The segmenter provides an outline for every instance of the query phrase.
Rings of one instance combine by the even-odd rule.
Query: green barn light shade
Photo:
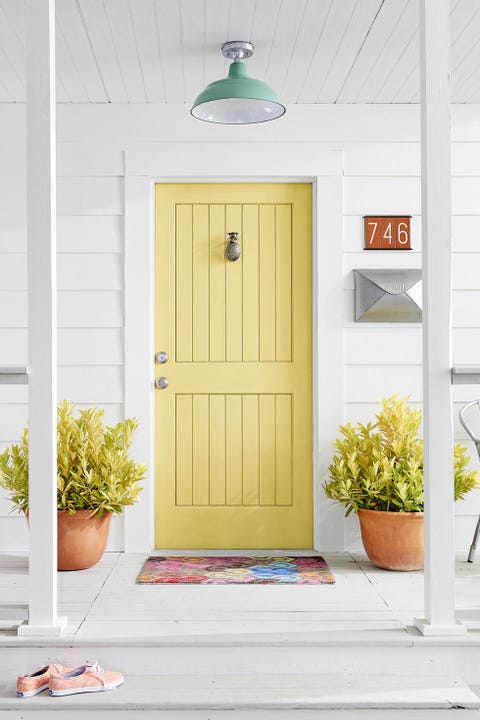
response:
[[[283,115],[287,111],[277,95],[265,82],[248,77],[243,60],[253,55],[254,47],[252,43],[244,41],[229,41],[222,46],[222,52],[224,56],[232,60],[227,77],[210,83],[206,88],[196,99],[190,113],[196,118],[207,122],[225,124],[244,124],[259,123],[273,120]]]

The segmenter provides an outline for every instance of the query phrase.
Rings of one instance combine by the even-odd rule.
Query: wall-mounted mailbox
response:
[[[422,302],[421,269],[355,269],[354,273],[355,285],[355,322],[422,322]]]

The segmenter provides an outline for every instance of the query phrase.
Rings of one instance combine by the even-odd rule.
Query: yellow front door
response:
[[[229,184],[156,184],[156,262],[155,335],[156,351],[168,353],[168,362],[155,364],[155,376],[168,379],[167,388],[155,390],[155,445],[156,449],[155,522],[157,548],[312,548],[311,254],[311,184]],[[235,263],[225,257],[226,233],[238,231],[241,256]]]

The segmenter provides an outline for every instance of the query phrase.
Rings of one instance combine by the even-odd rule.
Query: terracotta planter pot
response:
[[[390,512],[363,509],[358,511],[363,544],[368,557],[376,566],[384,569],[400,571],[411,571],[423,569],[424,560],[424,513]]]
[[[106,512],[100,517],[96,515],[92,517],[90,510],[81,510],[71,515],[66,510],[58,511],[58,570],[76,570],[89,568],[97,563],[103,555],[107,541],[112,513]]]

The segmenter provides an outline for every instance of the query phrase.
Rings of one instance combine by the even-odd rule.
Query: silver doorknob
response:
[[[155,353],[155,361],[160,364],[164,364],[168,362],[169,357],[167,352],[163,351]]]
[[[168,380],[165,376],[161,376],[155,379],[155,387],[159,389],[163,389],[167,388],[168,384]]]

